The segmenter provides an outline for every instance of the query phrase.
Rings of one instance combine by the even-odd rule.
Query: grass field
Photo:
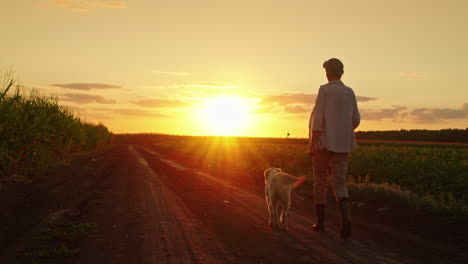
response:
[[[420,207],[427,207],[433,210],[456,215],[468,215],[468,198],[464,192],[468,187],[468,145],[425,144],[378,142],[360,142],[359,148],[352,153],[348,173],[351,193],[362,195],[372,198],[395,199]],[[260,176],[265,168],[272,167],[279,167],[286,171],[299,176],[305,175],[309,181],[313,180],[311,159],[307,154],[307,142],[302,139],[272,139],[205,137],[179,137],[146,135],[139,138],[146,144],[152,145],[174,158],[194,166],[211,172],[220,177],[235,177],[241,173],[246,177],[251,177],[250,182],[261,186],[263,180]],[[233,172],[226,172],[226,168]]]

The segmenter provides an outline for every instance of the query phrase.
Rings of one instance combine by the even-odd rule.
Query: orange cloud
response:
[[[294,113],[292,114],[301,113],[306,113],[311,112],[311,106],[308,107],[307,105],[299,104],[297,105],[288,105],[284,107],[284,111],[288,113]]]
[[[392,108],[372,109],[373,110],[367,109],[360,109],[360,113],[363,120],[378,120],[391,119],[395,121],[401,120],[403,119],[408,115],[407,108],[403,106],[398,106],[394,105],[390,107]]]
[[[260,100],[257,104],[257,109],[253,112],[261,114],[270,114],[273,112],[282,112],[290,114],[295,114],[310,113],[312,110],[315,103],[316,98],[317,94],[291,93],[286,93],[279,95],[274,95],[266,96]],[[357,96],[357,102],[366,102],[370,101],[377,100],[376,98],[364,96]]]
[[[418,123],[440,123],[441,121],[455,119],[466,119],[468,116],[468,103],[464,103],[460,108],[417,108],[410,112],[410,116]]]
[[[410,110],[406,107],[402,106],[391,106],[390,108],[374,109],[361,109],[360,112],[363,120],[376,121],[390,119],[395,122],[402,121],[408,121],[415,122],[419,124],[429,124],[444,123],[449,120],[458,119],[464,119],[468,118],[468,103],[465,103],[457,108],[418,108]]]
[[[314,94],[305,94],[299,93],[291,94],[293,93],[289,94],[275,95],[268,96],[264,98],[261,100],[261,104],[276,104],[280,105],[295,104],[307,104],[312,105],[315,103],[316,95]]]
[[[62,100],[69,101],[82,104],[92,103],[107,104],[116,104],[116,101],[112,99],[107,99],[101,96],[84,94],[73,94],[69,93],[67,94],[63,94],[61,97]]]
[[[201,83],[197,84],[181,83],[176,83],[177,86],[185,87],[200,88],[219,89],[230,89],[235,88],[234,86],[230,84],[218,83]]]
[[[95,10],[101,8],[127,8],[126,3],[123,1],[100,0],[99,0],[52,0],[51,2],[52,6],[54,6],[69,9],[75,11],[88,11]]]
[[[81,90],[101,89],[120,89],[123,87],[116,85],[107,84],[99,83],[67,83],[65,84],[51,84],[51,86],[68,89]]]
[[[262,99],[261,102],[263,104],[268,104],[275,103],[280,105],[295,104],[307,104],[305,105],[315,104],[316,94],[291,93],[285,93],[287,94],[278,95],[274,95],[268,96]],[[377,100],[376,98],[364,96],[356,96],[357,101],[360,102],[365,102]]]
[[[158,99],[143,99],[138,101],[132,102],[132,103],[143,107],[152,108],[175,107],[187,107],[192,105],[188,103],[183,101],[178,100]]]

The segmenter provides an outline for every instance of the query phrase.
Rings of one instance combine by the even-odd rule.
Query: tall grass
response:
[[[6,74],[0,90],[0,179],[13,175],[32,176],[42,173],[52,164],[57,161],[63,161],[72,153],[84,150],[88,150],[104,144],[110,141],[111,134],[103,124],[95,125],[84,122],[69,110],[59,104],[56,98],[48,97],[32,91],[27,95],[22,91],[20,85],[15,85],[15,81]]]

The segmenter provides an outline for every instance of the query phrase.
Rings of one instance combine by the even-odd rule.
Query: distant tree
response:
[[[462,143],[468,143],[468,128],[464,129],[452,129],[430,130],[405,130],[405,129],[390,131],[360,131],[356,132],[357,139],[384,140],[411,141],[418,141],[439,142]]]

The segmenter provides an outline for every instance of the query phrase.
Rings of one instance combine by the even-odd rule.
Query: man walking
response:
[[[353,129],[357,128],[360,122],[360,116],[355,95],[352,89],[343,84],[341,77],[344,73],[343,69],[344,67],[341,61],[335,58],[332,58],[324,62],[323,66],[325,69],[328,83],[320,87],[314,108],[310,117],[309,130],[309,155],[313,156],[313,167],[314,181],[313,190],[317,221],[312,230],[319,231],[324,231],[325,210],[327,201],[327,188],[329,168],[331,173],[333,190],[342,215],[342,221],[341,238],[346,238],[350,236],[351,232],[351,223],[349,199],[346,180],[349,154],[357,146]]]

